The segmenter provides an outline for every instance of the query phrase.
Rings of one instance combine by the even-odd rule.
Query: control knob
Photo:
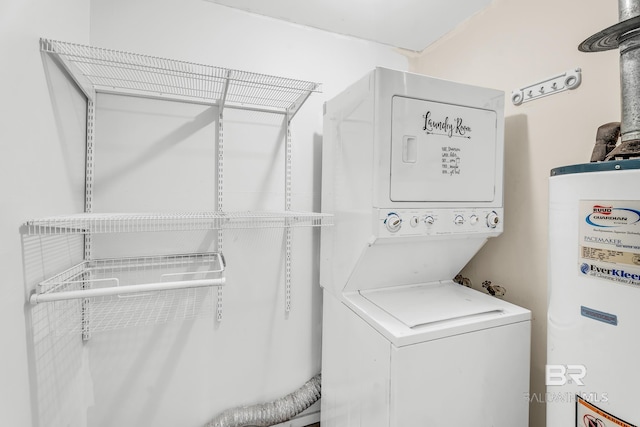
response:
[[[496,228],[500,221],[498,214],[494,211],[491,211],[487,216],[487,226],[491,228]]]
[[[398,214],[394,213],[389,213],[387,217],[384,222],[388,231],[394,233],[400,230],[402,224],[402,220]]]
[[[428,225],[430,225],[434,224],[435,220],[433,216],[429,215],[428,215],[424,218],[424,222]]]
[[[461,215],[456,215],[454,219],[454,224],[458,225],[462,225],[464,222],[464,217]]]
[[[469,219],[470,219],[471,226],[472,225],[474,225],[478,223],[479,219],[477,216],[478,215],[473,214],[475,215],[471,215]]]

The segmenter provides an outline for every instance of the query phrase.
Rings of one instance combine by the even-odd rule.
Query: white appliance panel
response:
[[[321,427],[343,427],[350,426],[389,427],[389,394],[390,352],[391,344],[375,330],[355,316],[353,312],[332,295],[325,290],[323,300],[322,390],[321,407]]]
[[[464,426],[519,427],[528,425],[528,403],[526,396],[529,384],[530,322],[522,322],[460,335],[400,348],[393,347],[391,354],[391,427],[420,426]],[[406,369],[412,365],[417,369]]]
[[[503,208],[491,208],[483,209],[479,208],[467,209],[378,209],[378,223],[375,232],[377,237],[394,238],[426,236],[437,239],[447,239],[452,237],[477,238],[483,239],[500,235],[503,230],[502,218],[503,214]],[[396,230],[390,230],[387,226],[387,220],[393,215],[402,222]]]
[[[480,236],[476,238],[442,238],[435,243],[421,238],[389,239],[377,239],[373,244],[363,245],[360,257],[347,273],[349,275],[335,278],[347,283],[342,290],[347,291],[374,289],[440,281],[443,277],[448,279],[453,278],[460,270],[460,266],[473,256],[486,241],[486,237]]]
[[[458,319],[466,317],[487,314],[496,314],[504,311],[500,300],[493,298],[489,298],[485,295],[478,292],[466,292],[463,287],[456,285],[439,283],[437,284],[405,287],[363,292],[363,296],[397,319],[410,328]]]
[[[496,188],[496,144],[497,115],[494,111],[411,98],[403,96],[394,96],[392,102],[391,182],[390,189],[390,200],[397,202],[422,202],[445,201],[468,202],[489,202],[494,200]]]
[[[589,227],[587,221],[603,206],[612,208],[611,216],[618,216],[619,208],[638,208],[640,201],[638,197],[637,183],[640,178],[640,160],[627,160],[594,164],[568,166],[549,179],[549,277],[547,327],[548,335],[547,368],[552,370],[547,375],[546,403],[547,411],[547,427],[575,426],[576,410],[585,411],[585,406],[576,404],[577,396],[626,423],[616,424],[601,417],[605,427],[616,426],[640,425],[638,412],[640,372],[636,367],[639,348],[636,338],[640,322],[638,307],[640,299],[640,284],[623,283],[624,280],[636,281],[633,275],[626,279],[622,271],[634,272],[634,256],[640,253],[640,234],[631,227]],[[577,382],[571,379],[570,374],[581,376],[583,367],[585,375]],[[597,249],[585,253],[584,247]],[[601,268],[601,272],[594,272],[593,267]],[[566,374],[559,374],[563,368]]]
[[[460,320],[446,321],[432,329],[442,328],[439,338],[419,340],[412,344],[398,346],[388,341],[380,331],[370,327],[370,321],[381,320],[364,306],[348,306],[325,291],[324,302],[323,327],[327,341],[323,343],[323,393],[321,414],[323,427],[363,426],[397,427],[418,426],[468,426],[477,425],[497,427],[526,426],[528,421],[528,402],[526,398],[529,383],[530,321],[527,311],[501,301],[507,319],[498,324],[490,322],[474,323],[472,329],[460,329]]]
[[[455,335],[460,335],[521,322],[529,322],[531,318],[530,311],[491,296],[463,286],[449,280],[440,282],[405,286],[396,286],[383,289],[344,293],[342,299],[344,304],[396,347],[411,346],[422,342],[438,340]],[[461,299],[479,305],[478,309],[470,305],[459,307]]]

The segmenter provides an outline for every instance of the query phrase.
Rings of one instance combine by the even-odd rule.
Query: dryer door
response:
[[[435,202],[444,201],[467,202],[491,202],[495,198],[497,127],[497,116],[495,111],[466,107],[399,96],[394,96],[392,106],[391,182],[390,191],[390,200],[400,202]]]

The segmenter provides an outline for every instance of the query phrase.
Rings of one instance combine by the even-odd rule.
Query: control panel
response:
[[[472,209],[378,209],[377,233],[378,237],[430,236],[458,234],[491,233],[502,233],[502,208],[474,208]]]

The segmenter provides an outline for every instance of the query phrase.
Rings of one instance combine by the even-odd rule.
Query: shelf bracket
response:
[[[86,134],[85,173],[85,213],[90,213],[94,210],[92,206],[93,200],[94,168],[95,164],[94,154],[95,130],[95,102],[93,98],[87,98]],[[86,298],[82,300],[81,307],[82,337],[83,341],[88,341],[91,336],[90,324],[91,308],[90,300]],[[88,261],[92,259],[92,236],[89,232],[84,235],[84,260]],[[87,273],[82,288],[86,289],[91,287],[91,272]]]
[[[68,61],[56,51],[54,49],[49,40],[44,39],[40,39],[40,47],[41,51],[46,52],[59,64],[62,66],[70,77],[90,101],[95,101],[96,92],[93,85],[91,83],[84,75],[72,62]]]
[[[289,108],[287,112],[288,118],[290,122],[297,113],[301,107],[306,101],[313,92],[319,90],[319,84],[313,84],[311,88],[307,91],[303,92],[292,104]]]
[[[219,114],[220,112],[220,122],[222,121],[223,111],[225,107],[230,81],[231,74],[231,70],[230,70],[228,71],[227,71],[223,89],[220,99]]]
[[[285,211],[291,211],[292,184],[292,146],[290,125],[293,114],[287,114],[285,122],[286,129],[285,152]],[[286,247],[285,248],[285,313],[289,314],[291,310],[291,268],[292,262],[291,258],[292,252],[292,227],[289,226],[289,220],[288,218],[285,230]]]
[[[216,146],[216,168],[217,172],[216,179],[216,208],[217,212],[223,212],[224,169],[224,131],[223,108],[224,100],[226,97],[229,79],[227,78],[225,85],[223,98],[220,105],[218,127],[218,135]],[[217,287],[216,310],[216,318],[217,322],[221,322],[223,318],[223,287]],[[221,253],[223,249],[223,230],[221,228],[217,230],[217,237],[216,250]]]

